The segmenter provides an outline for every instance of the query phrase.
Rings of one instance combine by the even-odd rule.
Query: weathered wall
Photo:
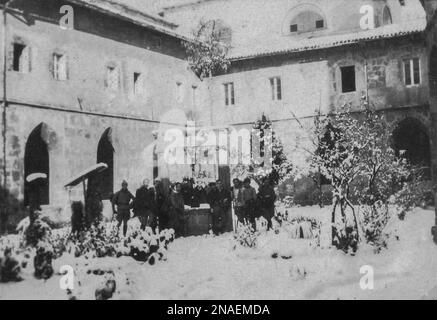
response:
[[[359,107],[362,98],[368,89],[370,102],[378,109],[421,106],[428,103],[429,96],[428,75],[428,60],[423,39],[410,37],[394,39],[388,41],[371,43],[361,46],[346,46],[339,49],[321,50],[298,55],[289,55],[235,62],[227,74],[214,77],[210,82],[211,105],[213,110],[213,123],[218,125],[233,124],[244,122],[254,122],[263,112],[273,120],[293,118],[293,114],[299,118],[314,115],[314,111],[320,109],[324,113],[348,103],[355,107]],[[421,82],[419,86],[407,87],[404,82],[403,59],[420,58]],[[341,93],[341,83],[340,66],[355,65],[356,75],[356,92]],[[282,101],[272,101],[269,77],[280,76],[282,83]],[[234,82],[236,106],[225,106],[223,83]],[[367,63],[367,85],[365,68]]]
[[[273,121],[273,127],[277,135],[284,143],[284,149],[290,159],[303,175],[309,172],[308,151],[314,148],[308,136],[311,132],[315,110],[320,109],[323,114],[336,109],[349,102],[356,111],[360,110],[362,99],[368,90],[370,104],[386,114],[388,120],[395,125],[406,118],[418,119],[429,131],[430,127],[428,103],[429,97],[428,58],[422,36],[415,36],[376,42],[369,42],[360,46],[345,46],[340,48],[315,51],[302,54],[275,56],[234,62],[228,73],[214,77],[210,82],[211,103],[213,116],[212,123],[218,126],[232,126],[249,128],[263,114]],[[403,59],[420,58],[421,84],[416,86],[406,86],[404,80]],[[340,66],[356,65],[356,92],[341,93]],[[272,101],[269,77],[280,76],[282,83],[282,101]],[[223,83],[235,82],[235,106],[225,106],[225,92]],[[293,186],[299,190],[303,188],[300,183]],[[308,188],[312,188],[310,183],[303,181]],[[366,64],[367,66],[367,83],[366,80]]]
[[[179,107],[189,111],[192,106],[192,85],[201,86],[197,78],[191,73],[185,60],[180,40],[159,34],[140,27],[81,8],[74,8],[75,18],[75,30],[62,30],[57,23],[59,7],[51,0],[51,6],[31,7],[29,11],[49,16],[53,23],[36,19],[33,24],[28,25],[9,15],[7,32],[8,54],[8,92],[9,100],[67,108],[112,114],[135,116],[157,121],[168,110],[173,107]],[[20,41],[31,47],[32,65],[30,74],[25,74],[11,71],[12,45],[13,41]],[[57,81],[52,78],[53,53],[65,53],[68,57],[69,81]],[[118,66],[120,70],[120,90],[112,91],[105,87],[106,65]],[[133,72],[141,72],[144,78],[144,95],[133,95]],[[178,101],[176,82],[181,82],[183,87],[183,99]]]
[[[63,207],[68,205],[68,193],[63,187],[68,179],[96,163],[98,143],[105,130],[111,127],[114,147],[114,188],[118,189],[122,179],[128,180],[132,191],[139,186],[143,178],[153,176],[152,152],[154,144],[153,131],[167,129],[160,125],[160,121],[172,123],[168,127],[185,124],[186,116],[197,112],[206,96],[204,86],[194,75],[188,67],[180,40],[81,8],[74,8],[75,18],[75,30],[62,30],[57,23],[62,2],[52,0],[42,5],[36,5],[37,1],[22,1],[29,24],[8,14],[7,41],[8,48],[7,81],[8,96],[6,149],[7,167],[7,188],[15,199],[22,200],[24,192],[24,156],[26,143],[30,133],[42,122],[47,129],[44,135],[49,151],[50,173],[50,205]],[[12,70],[12,44],[17,41],[31,46],[31,72],[21,73]],[[58,81],[53,78],[53,53],[67,54],[68,60],[68,81]],[[106,68],[108,64],[120,67],[120,90],[111,91],[105,87]],[[141,72],[144,77],[145,95],[133,95],[133,72]],[[197,86],[197,107],[193,102],[192,86]],[[171,175],[161,161],[160,175]],[[82,189],[73,190],[72,197],[80,196]],[[183,87],[182,96],[177,89],[178,81]],[[181,175],[186,167],[178,170]],[[162,146],[158,152],[162,153]]]
[[[314,35],[316,37],[347,32],[355,32],[360,31],[360,20],[363,15],[360,12],[360,8],[365,5],[373,5],[376,18],[376,26],[380,24],[382,9],[385,5],[389,6],[394,23],[398,23],[424,17],[425,13],[418,0],[405,1],[405,5],[401,6],[399,0],[331,0],[327,1],[323,0],[215,0],[211,1],[197,1],[190,5],[176,7],[164,11],[165,17],[180,24],[183,30],[190,32],[197,27],[199,20],[219,19],[232,29],[232,46],[237,52],[241,48],[248,47],[258,50],[268,49],[269,44],[275,47],[279,43],[285,43],[289,41],[300,40],[313,35],[312,33],[306,34],[301,37],[288,34],[289,22],[295,12],[302,6],[321,12],[325,19],[326,29],[317,31]]]
[[[286,119],[296,117],[303,117],[312,115],[320,106],[323,111],[328,111],[329,101],[328,91],[329,75],[329,69],[326,61],[299,64],[293,63],[270,67],[254,68],[254,70],[242,70],[213,78],[210,84],[211,106],[213,114],[212,120],[214,125],[222,125],[252,122],[259,118],[264,113],[271,119]],[[272,101],[272,96],[269,78],[280,76],[282,83],[282,101]],[[235,92],[235,105],[225,106],[225,92],[223,83],[234,82]]]

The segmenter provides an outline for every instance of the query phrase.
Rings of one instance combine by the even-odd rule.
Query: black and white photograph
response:
[[[0,300],[116,300],[167,301],[163,316],[248,315],[270,316],[276,311],[266,301],[311,300],[437,300],[437,24],[437,0],[0,0]],[[216,301],[206,308],[194,302]]]

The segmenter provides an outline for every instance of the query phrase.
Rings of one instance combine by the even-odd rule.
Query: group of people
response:
[[[149,186],[150,181],[145,179],[142,185],[136,192],[135,196],[129,191],[127,182],[123,180],[121,190],[115,193],[111,200],[113,212],[117,219],[119,228],[123,223],[123,235],[127,234],[127,223],[131,216],[131,211],[141,222],[141,228],[150,227],[153,231],[174,228],[177,237],[184,233],[185,222],[184,205],[198,206],[198,201],[191,184],[174,183],[169,190],[165,190],[161,181],[156,179],[153,186]],[[218,180],[208,186],[205,192],[205,201],[211,206],[212,220],[212,231],[217,235],[225,232],[232,204],[234,205],[235,214],[241,223],[248,222],[256,229],[256,218],[262,216],[267,220],[268,228],[272,227],[272,219],[274,215],[274,205],[276,198],[275,192],[268,179],[264,179],[257,194],[251,183],[250,178],[246,178],[242,183],[239,179],[234,179],[232,190],[226,189],[222,181]]]
[[[256,229],[256,218],[263,217],[267,222],[267,228],[268,230],[272,229],[272,218],[274,217],[276,196],[273,186],[268,178],[263,178],[257,194],[256,189],[251,186],[251,178],[247,178],[242,181],[238,179],[233,179],[232,195],[235,214],[240,223],[250,223],[255,231]]]
[[[163,207],[164,197],[159,186],[160,181],[156,179],[154,187],[149,186],[150,181],[148,179],[144,179],[141,187],[137,189],[135,196],[129,191],[127,182],[123,181],[120,190],[114,194],[111,200],[113,212],[118,222],[118,228],[123,224],[123,233],[126,237],[127,229],[127,225],[128,221],[131,217],[131,210],[133,211],[134,215],[139,218],[143,230],[148,227],[155,231],[158,225],[164,229],[166,220],[164,216],[161,214]]]

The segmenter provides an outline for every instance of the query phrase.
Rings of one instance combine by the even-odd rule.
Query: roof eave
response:
[[[193,41],[189,37],[167,29],[164,27],[161,28],[150,23],[142,22],[122,14],[116,13],[101,7],[88,3],[84,2],[80,0],[66,0],[67,2],[83,7],[100,12],[106,15],[110,16],[115,17],[122,20],[127,21],[136,25],[156,31],[185,41]],[[167,21],[167,23],[173,25],[176,27],[179,26]],[[149,15],[143,13],[137,12],[145,16],[149,17]],[[156,17],[150,16],[151,19]],[[166,20],[161,20],[164,21]]]
[[[281,50],[262,53],[240,56],[230,57],[228,61],[233,62],[247,60],[266,57],[281,55],[297,53],[308,52],[333,48],[357,44],[365,42],[369,42],[403,37],[416,34],[420,34],[425,32],[425,30],[419,30],[415,31],[407,32],[401,34],[395,35],[391,35],[383,36],[376,38],[367,38],[359,39],[323,46],[314,46],[310,48],[304,48],[285,50]]]

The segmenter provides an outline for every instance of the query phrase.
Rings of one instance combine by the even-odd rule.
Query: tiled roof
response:
[[[239,60],[270,55],[274,55],[313,50],[335,47],[357,43],[363,41],[369,41],[403,36],[423,32],[426,28],[426,19],[418,19],[398,24],[387,25],[370,30],[360,30],[353,32],[338,34],[331,34],[323,36],[295,35],[291,35],[283,36],[283,41],[260,41],[239,46],[230,50],[229,57],[232,60]]]
[[[140,26],[155,30],[168,35],[182,39],[188,40],[189,36],[184,34],[176,29],[178,25],[168,21],[159,16],[152,13],[147,13],[144,9],[140,10],[113,0],[66,0],[70,3],[85,7],[129,21]]]

